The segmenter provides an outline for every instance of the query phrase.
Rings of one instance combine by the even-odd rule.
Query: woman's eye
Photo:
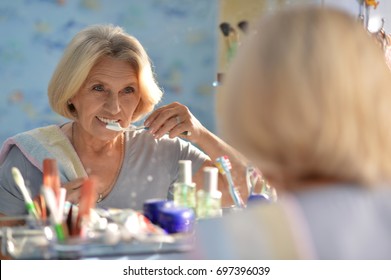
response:
[[[134,93],[135,92],[135,88],[133,87],[127,87],[122,91],[125,93]]]
[[[101,91],[99,92],[104,91],[104,87],[101,85],[95,85],[91,88],[95,91]]]

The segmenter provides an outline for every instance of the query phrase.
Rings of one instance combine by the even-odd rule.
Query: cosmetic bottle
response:
[[[192,182],[192,162],[189,160],[179,160],[179,173],[177,181],[174,184],[174,202],[175,206],[178,206],[192,208],[195,212],[196,200],[196,186],[194,182]]]
[[[222,216],[221,200],[222,194],[218,189],[218,169],[214,167],[205,167],[203,170],[204,177],[203,184],[203,189],[200,189],[197,193],[197,218],[201,219],[204,218],[218,217]]]

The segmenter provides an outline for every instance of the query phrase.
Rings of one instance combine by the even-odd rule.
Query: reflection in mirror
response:
[[[100,23],[110,23],[121,26],[129,33],[135,36],[143,44],[151,58],[159,85],[164,90],[164,97],[159,106],[176,101],[187,105],[192,113],[210,130],[214,131],[214,89],[212,84],[215,77],[216,59],[216,26],[218,11],[218,1],[147,0],[149,1],[0,1],[0,80],[2,84],[0,95],[0,109],[2,113],[0,120],[0,142],[17,133],[38,127],[67,121],[52,112],[47,99],[47,88],[49,81],[65,47],[76,33],[88,25]]]

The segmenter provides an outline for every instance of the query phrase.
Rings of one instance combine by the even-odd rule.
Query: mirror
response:
[[[251,27],[251,19],[265,12],[287,5],[310,3],[336,6],[346,10],[357,16],[359,1],[355,0],[344,1],[334,0],[300,0],[295,1],[283,0],[206,0],[200,1],[192,0],[100,1],[92,0],[70,1],[63,0],[41,1],[0,1],[0,80],[2,84],[0,95],[0,109],[2,113],[0,117],[0,142],[17,133],[37,127],[67,121],[52,113],[47,100],[47,86],[53,71],[62,54],[63,50],[73,36],[81,29],[89,24],[102,23],[110,23],[122,26],[126,31],[139,39],[151,57],[158,81],[165,93],[163,101],[158,105],[162,105],[177,101],[187,105],[193,114],[211,131],[216,132],[215,117],[215,99],[218,94],[218,88],[213,86],[217,79],[217,73],[224,73],[228,67],[224,38],[218,25],[226,21],[235,28],[239,36],[245,36],[238,25],[241,21],[247,21]],[[379,26],[378,18],[385,18],[384,30],[390,32],[389,26],[391,21],[391,1],[380,1],[378,7],[370,10],[373,18],[370,22],[371,30],[376,30]]]
[[[89,0],[73,1],[29,1],[0,1],[0,80],[2,84],[0,95],[0,109],[2,113],[0,119],[0,142],[17,133],[37,127],[67,121],[51,112],[47,98],[47,87],[52,74],[66,46],[74,35],[87,25],[99,23],[110,23],[121,26],[130,34],[135,36],[143,45],[151,58],[159,85],[164,89],[164,97],[160,105],[178,101],[188,106],[193,114],[207,127],[214,131],[214,90],[213,83],[216,71],[217,27],[218,1],[149,0],[145,1],[93,1]]]
[[[378,16],[377,16],[370,18],[368,22],[368,31],[372,33],[375,33],[380,31],[384,26],[384,19]]]

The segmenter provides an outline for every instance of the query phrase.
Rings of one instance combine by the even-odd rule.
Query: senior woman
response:
[[[256,24],[241,47],[225,80],[219,101],[218,120],[223,137],[257,165],[265,177],[279,192],[279,201],[272,204],[261,204],[221,219],[200,221],[196,230],[198,243],[196,258],[227,259],[391,259],[391,128],[389,107],[391,103],[391,74],[385,62],[383,52],[355,18],[341,11],[325,7],[302,7],[279,11],[264,17]],[[235,108],[235,115],[230,114]]]
[[[149,57],[137,39],[124,32],[120,27],[109,25],[95,25],[86,28],[78,33],[69,44],[53,75],[48,88],[49,102],[54,111],[72,121],[63,124],[38,128],[12,137],[4,143],[0,158],[0,212],[4,215],[13,215],[25,212],[23,198],[13,181],[10,169],[14,166],[18,167],[27,182],[34,198],[39,193],[42,183],[42,163],[45,158],[55,158],[58,162],[62,185],[67,191],[67,200],[78,204],[81,182],[88,176],[95,176],[98,183],[97,187],[98,207],[130,208],[140,210],[145,200],[152,198],[165,198],[170,196],[170,189],[178,176],[178,160],[192,160],[193,180],[198,187],[202,187],[202,167],[213,166],[213,160],[223,155],[227,155],[231,161],[238,186],[243,186],[246,161],[233,149],[209,131],[191,114],[186,106],[176,103],[164,106],[151,113],[145,120],[145,124],[150,130],[121,132],[106,129],[107,124],[116,123],[125,128],[147,115],[161,99],[162,93],[155,80]],[[226,204],[233,203],[227,191],[224,191]],[[225,181],[220,180],[222,189]],[[187,130],[187,137],[183,134]],[[196,144],[198,148],[188,141]]]

